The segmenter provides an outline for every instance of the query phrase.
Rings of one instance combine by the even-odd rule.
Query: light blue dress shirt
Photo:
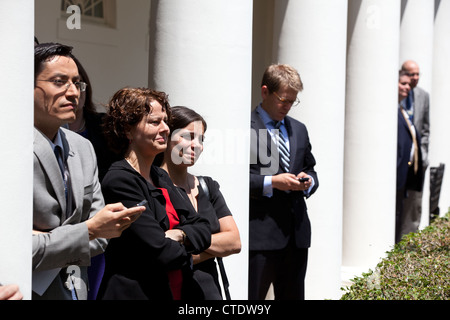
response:
[[[275,133],[274,121],[269,115],[261,106],[261,104],[257,107],[257,111],[261,119],[265,125],[268,130],[269,134],[273,137]],[[272,197],[273,193],[272,180],[272,176],[265,176],[264,178],[263,195],[268,197]],[[290,145],[288,137],[288,133],[286,128],[284,124],[284,118],[279,129],[285,138],[286,136],[286,144],[289,151],[290,151]],[[311,187],[303,192],[307,195],[313,187],[315,183],[313,177],[309,176],[312,181]]]

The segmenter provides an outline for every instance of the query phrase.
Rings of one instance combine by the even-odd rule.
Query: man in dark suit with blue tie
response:
[[[271,283],[273,284],[275,300],[304,300],[304,282],[306,271],[308,250],[311,240],[311,227],[307,212],[305,200],[314,193],[318,186],[318,179],[314,167],[316,163],[312,152],[306,125],[287,115],[291,108],[299,103],[297,96],[304,87],[297,71],[289,65],[271,65],[264,72],[261,87],[262,102],[251,114],[252,141],[251,147],[250,183],[249,260],[249,300],[264,300]]]

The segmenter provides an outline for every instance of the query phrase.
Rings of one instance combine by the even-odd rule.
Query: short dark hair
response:
[[[41,44],[35,45],[34,50],[34,56],[35,80],[39,73],[43,71],[43,64],[51,59],[56,56],[64,56],[69,57],[73,59],[72,51],[73,47],[64,45],[57,43],[43,43]]]
[[[168,124],[170,130],[169,141],[172,135],[176,130],[181,129],[187,127],[191,123],[197,121],[201,121],[203,125],[203,132],[205,132],[207,128],[207,124],[203,117],[194,110],[184,106],[175,106],[171,108],[171,116]],[[165,154],[161,153],[156,156],[154,160],[153,165],[160,166],[163,162]]]
[[[409,78],[409,73],[405,70],[404,69],[400,69],[399,72],[399,78],[402,76],[408,76]]]
[[[202,121],[203,126],[205,132],[207,128],[206,120],[205,122],[204,118],[195,111],[194,110],[184,106],[175,106],[171,108],[171,118],[169,123],[170,133],[171,134],[177,130],[184,128],[194,121]]]

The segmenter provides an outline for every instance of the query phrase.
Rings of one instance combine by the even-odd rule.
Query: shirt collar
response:
[[[57,135],[56,134],[54,145],[59,146],[64,150],[64,149],[61,136],[60,130],[58,130]]]
[[[57,146],[61,148],[62,154],[65,159],[65,152],[63,143],[61,135],[61,130],[59,129],[55,137],[54,142],[49,139],[44,135],[49,142],[53,150],[55,150],[56,145]]]
[[[266,126],[274,127],[274,121],[277,122],[271,118],[267,112],[262,108],[261,104],[259,104],[257,108],[257,112],[259,113],[261,119]],[[284,126],[285,122],[285,120],[284,117],[281,121],[281,122]]]

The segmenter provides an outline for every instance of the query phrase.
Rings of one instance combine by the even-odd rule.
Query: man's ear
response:
[[[261,95],[263,100],[267,98],[267,97],[270,93],[270,92],[267,86],[265,85],[264,84],[261,88]]]

